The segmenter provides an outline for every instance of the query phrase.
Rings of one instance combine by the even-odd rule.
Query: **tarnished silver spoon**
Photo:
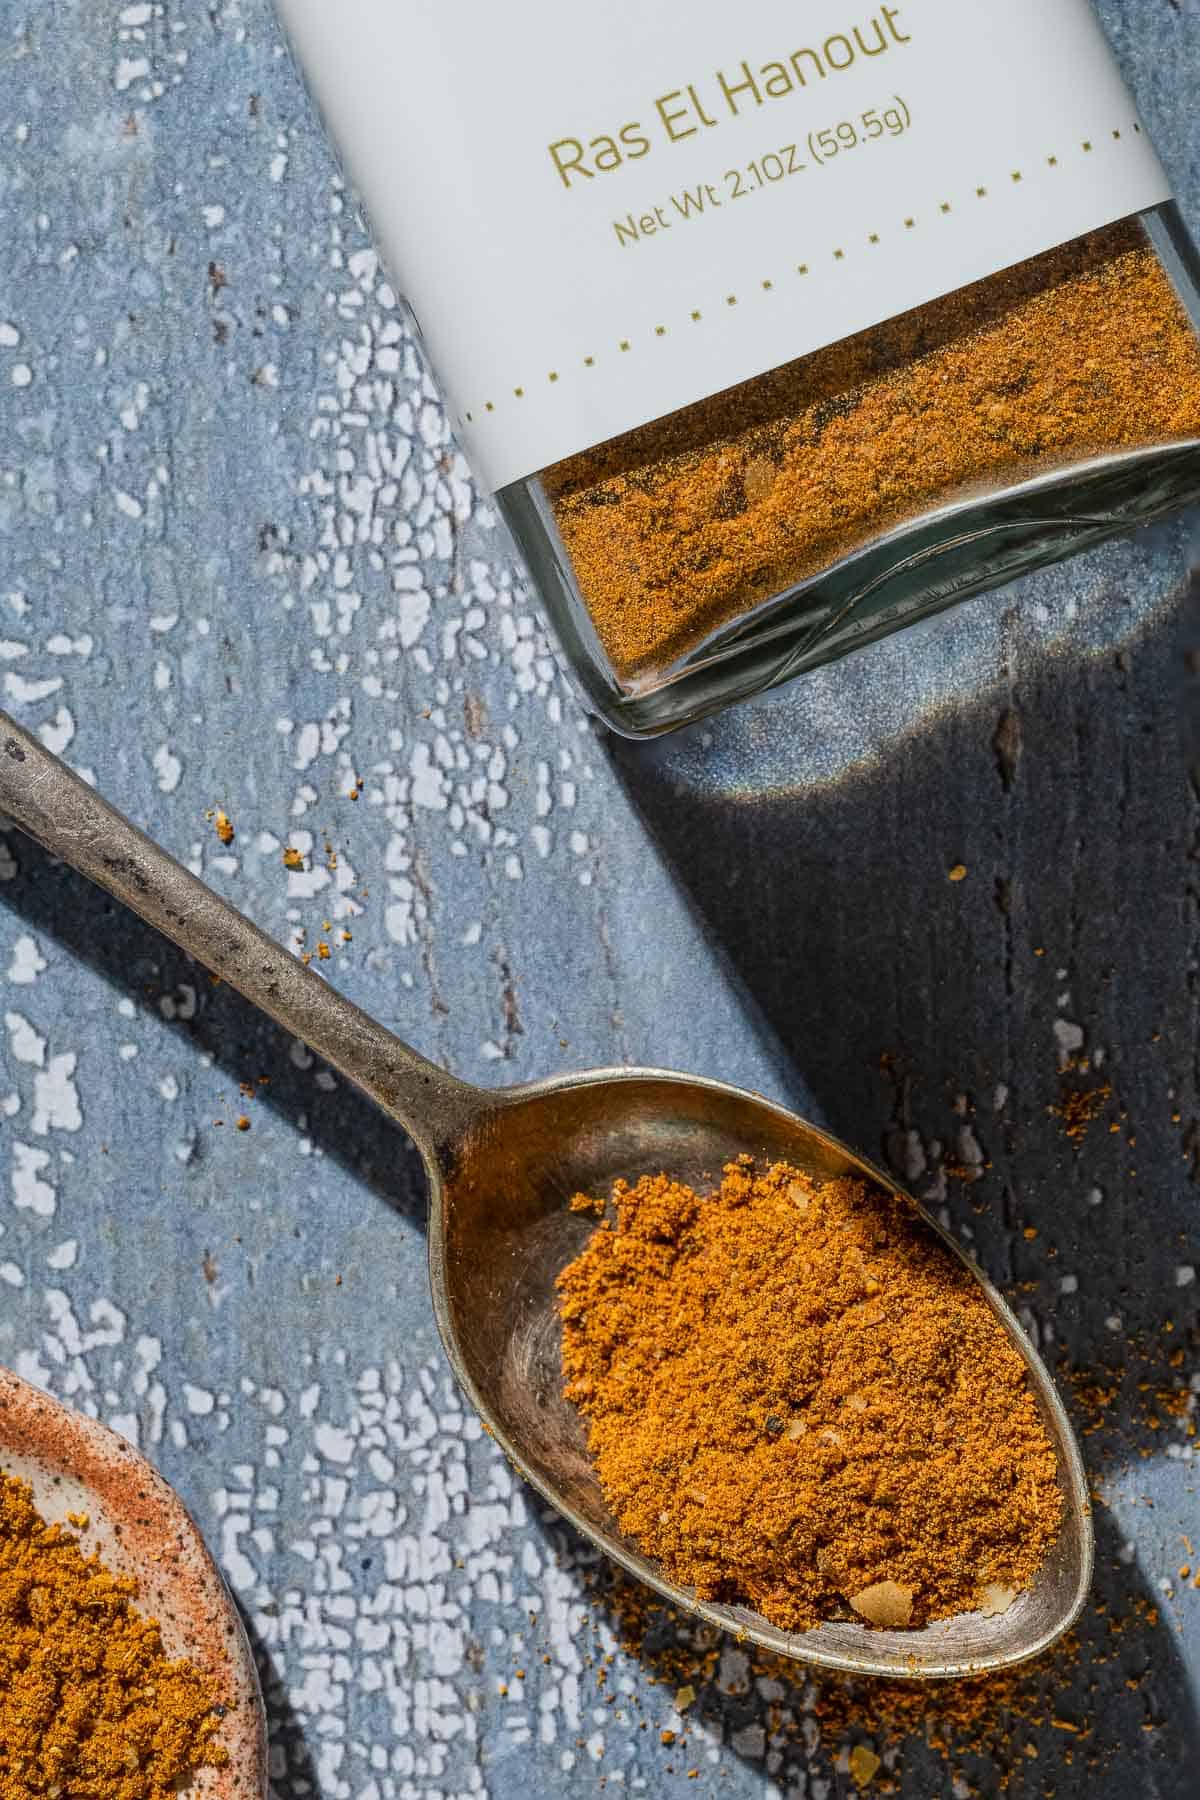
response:
[[[612,1069],[561,1076],[496,1092],[473,1088],[422,1058],[196,879],[9,718],[0,712],[0,810],[46,849],[100,885],[323,1057],[401,1125],[420,1149],[430,1186],[429,1262],[434,1308],[448,1357],[466,1393],[512,1463],[568,1520],[626,1570],[680,1608],[774,1652],[833,1670],[890,1677],[948,1678],[1009,1668],[1044,1651],[1079,1615],[1092,1576],[1093,1534],[1084,1469],[1071,1428],[1049,1373],[1001,1295],[931,1218],[927,1222],[978,1280],[1006,1334],[1023,1358],[1057,1457],[1066,1514],[1061,1536],[1033,1586],[999,1617],[973,1613],[910,1631],[873,1630],[859,1623],[832,1622],[802,1634],[787,1633],[746,1608],[707,1603],[679,1586],[620,1533],[601,1495],[578,1414],[562,1397],[555,1278],[584,1243],[593,1225],[567,1208],[573,1194],[606,1194],[616,1179],[661,1170],[703,1190],[737,1154],[780,1160],[817,1175],[858,1174],[897,1192],[889,1176],[814,1126],[757,1096],[712,1081],[648,1069]]]

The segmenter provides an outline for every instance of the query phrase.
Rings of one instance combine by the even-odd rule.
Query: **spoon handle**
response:
[[[360,1088],[403,1125],[427,1159],[478,1104],[477,1092],[420,1056],[270,938],[144,834],[7,715],[0,710],[0,810],[32,839],[107,891],[244,996]]]

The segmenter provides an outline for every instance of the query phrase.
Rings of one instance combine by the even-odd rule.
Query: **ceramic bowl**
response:
[[[66,1523],[69,1512],[88,1516],[86,1529],[71,1528],[87,1553],[97,1552],[109,1570],[137,1578],[139,1611],[158,1619],[168,1655],[187,1658],[215,1679],[230,1706],[220,1737],[231,1758],[227,1768],[199,1770],[185,1791],[190,1800],[262,1800],[266,1792],[266,1738],[264,1709],[251,1651],[234,1603],[195,1523],[174,1491],[127,1441],[103,1425],[55,1401],[6,1370],[0,1369],[0,1471],[31,1483],[40,1516],[52,1523]]]

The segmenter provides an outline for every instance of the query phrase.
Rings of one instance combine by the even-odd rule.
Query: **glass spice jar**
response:
[[[908,623],[1200,497],[1200,266],[1173,204],[1085,238],[559,464],[497,496],[592,707],[627,735],[652,735],[834,659]]]
[[[505,19],[466,17],[432,0],[279,0],[282,12],[452,396],[454,422],[494,490],[588,705],[620,733],[653,736],[847,653],[907,623],[1200,497],[1200,263],[1087,0],[1010,0],[998,34],[991,0],[916,0],[906,8],[814,0],[800,41],[780,0],[747,0],[734,27],[713,0],[650,11],[623,0],[582,68],[577,26],[553,0],[525,0],[519,56]],[[391,99],[417,75],[415,120]]]

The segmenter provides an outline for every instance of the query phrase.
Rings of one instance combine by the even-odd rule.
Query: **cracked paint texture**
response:
[[[421,1170],[405,1139],[299,1046],[14,832],[0,831],[0,1360],[138,1442],[194,1510],[246,1615],[265,1676],[278,1795],[374,1800],[666,1792],[829,1799],[856,1791],[869,1745],[900,1792],[1183,1796],[1196,1768],[1200,1606],[1182,1539],[1200,1532],[1194,1440],[1197,1374],[1196,805],[1175,720],[1195,699],[1195,523],[1186,519],[1006,590],[755,705],[651,748],[616,747],[592,729],[565,683],[503,531],[450,438],[435,388],[262,0],[17,3],[0,47],[0,696],[2,704],[191,867],[426,1054],[483,1085],[625,1060],[697,1069],[788,1099],[893,1166],[966,1238],[1062,1368],[1134,1372],[1112,1401],[1079,1412],[1100,1494],[1100,1598],[1078,1653],[1047,1671],[1042,1704],[1014,1701],[1007,1738],[938,1751],[915,1722],[880,1726],[870,1709],[823,1727],[824,1689],[660,1620],[648,1636],[608,1603],[596,1559],[510,1473],[449,1381],[427,1297]],[[1108,0],[1104,16],[1195,224],[1200,194],[1196,9]],[[1052,1108],[1108,1083],[1112,1092],[1077,1142]],[[1137,1374],[1142,1357],[1171,1402],[1150,1425]]]

